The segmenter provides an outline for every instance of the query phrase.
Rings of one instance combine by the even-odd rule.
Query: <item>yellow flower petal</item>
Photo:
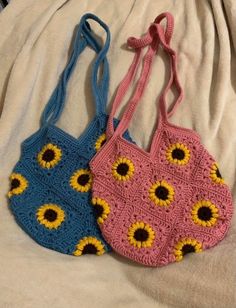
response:
[[[49,203],[51,204],[45,204],[38,208],[36,215],[38,222],[46,227],[46,228],[51,229],[56,229],[62,224],[65,219],[65,213],[58,205]]]
[[[94,237],[89,237],[91,236],[82,238],[76,246],[76,250],[72,253],[76,256],[80,256],[84,254],[95,254],[99,256],[105,253],[104,245],[103,245],[101,241]]]
[[[195,252],[201,252],[202,250],[202,244],[195,239],[189,238],[185,239],[181,239],[175,246],[173,250],[174,256],[175,254],[175,259],[176,261],[180,261],[183,259],[184,255],[190,252],[192,252],[192,250]],[[192,249],[189,248],[193,247],[192,248]]]
[[[190,151],[184,144],[180,143],[175,143],[177,144],[173,144],[167,149],[166,156],[167,160],[171,163],[176,164],[180,166],[182,165],[186,165],[189,161],[190,157]],[[177,155],[178,157],[175,156]]]
[[[71,176],[70,181],[70,186],[75,190],[79,192],[87,192],[91,189],[92,181],[92,177],[91,172],[87,169],[80,169],[76,171],[75,171],[73,175]]]
[[[150,225],[144,222],[140,221],[141,222],[136,222],[131,225],[128,230],[128,239],[131,245],[132,245],[137,248],[148,248],[152,246],[155,238],[155,233],[153,229],[152,229]],[[143,230],[146,232],[142,233],[142,231]]]
[[[106,140],[106,136],[105,133],[100,136],[99,137],[96,141],[95,146],[96,151],[100,150],[101,146],[102,147]]]
[[[210,227],[214,226],[217,222],[219,216],[218,212],[218,208],[211,202],[208,200],[200,200],[194,205],[191,212],[191,216],[194,223],[201,226],[206,227]]]
[[[37,159],[41,167],[48,169],[55,167],[59,162],[60,161],[62,156],[62,152],[60,148],[57,146],[50,143],[48,144],[46,144],[38,154]]]
[[[164,180],[160,180],[162,181],[158,181],[151,186],[149,190],[149,197],[156,205],[163,206],[167,206],[171,204],[173,202],[175,193],[174,188]],[[158,189],[162,188],[160,189],[162,189],[162,193],[158,192]],[[162,196],[163,193],[164,195],[163,191],[167,192],[165,196]]]
[[[19,195],[23,193],[27,188],[29,184],[25,177],[18,173],[12,173],[10,176],[10,181],[11,185],[10,190],[8,193],[8,197],[10,198],[14,195]]]
[[[113,163],[112,168],[112,170],[111,171],[114,178],[119,181],[126,181],[130,179],[133,176],[135,169],[134,165],[131,160],[125,157],[120,157]]]
[[[102,225],[107,218],[110,212],[110,207],[108,203],[104,200],[100,198],[94,198],[96,197],[92,198],[92,205],[93,205],[95,210],[95,214],[97,218],[97,222]]]

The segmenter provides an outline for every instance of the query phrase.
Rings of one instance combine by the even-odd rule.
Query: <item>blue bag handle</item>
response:
[[[96,16],[90,13],[87,13],[81,18],[73,45],[73,50],[69,61],[62,73],[58,85],[54,90],[41,116],[41,126],[54,125],[58,120],[64,108],[66,93],[66,87],[69,79],[75,67],[77,59],[87,46],[89,46],[98,54],[92,66],[92,92],[94,97],[96,109],[96,115],[105,114],[109,83],[109,66],[106,55],[110,45],[110,32],[108,26]],[[105,31],[107,35],[105,43],[102,48],[92,33],[89,23],[86,20],[91,19],[99,23]],[[103,73],[100,81],[98,81],[98,72],[101,65],[103,66]]]

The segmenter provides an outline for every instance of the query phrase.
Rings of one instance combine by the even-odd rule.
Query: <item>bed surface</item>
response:
[[[234,214],[232,225],[227,236],[218,246],[203,253],[188,255],[183,262],[177,263],[161,268],[148,268],[136,264],[113,253],[101,257],[89,256],[78,258],[60,254],[41,247],[25,234],[16,223],[8,208],[6,196],[8,188],[8,177],[20,154],[20,143],[38,129],[40,114],[58,80],[59,75],[67,62],[75,27],[84,12],[95,13],[110,26],[112,42],[109,54],[110,70],[109,109],[118,84],[127,70],[133,58],[133,52],[126,49],[126,41],[129,36],[141,36],[156,16],[165,11],[170,11],[175,17],[175,26],[172,46],[178,53],[178,69],[181,83],[185,92],[185,97],[171,121],[175,124],[196,130],[200,135],[203,143],[219,163],[222,174],[236,198],[236,119],[236,2],[232,0],[219,1],[169,0],[125,0],[68,1],[62,0],[14,0],[0,15],[0,211],[0,307],[35,307],[81,307],[136,307],[199,307],[203,308],[218,307],[231,308],[236,305],[236,218]],[[89,82],[89,64],[93,58],[93,52],[87,50],[81,57],[69,84],[65,110],[58,126],[74,136],[79,136],[93,116],[94,109]],[[144,148],[148,146],[156,118],[156,100],[168,75],[168,63],[163,55],[156,58],[148,87],[131,124],[130,131],[136,142]],[[105,38],[100,28],[96,32]]]

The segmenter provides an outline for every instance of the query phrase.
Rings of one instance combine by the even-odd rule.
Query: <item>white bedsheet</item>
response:
[[[101,257],[89,256],[78,258],[60,254],[41,247],[26,235],[15,222],[7,206],[8,177],[20,154],[20,143],[27,137],[38,129],[40,114],[57,82],[58,78],[68,59],[73,32],[83,13],[92,11],[109,25],[112,35],[112,42],[109,55],[111,78],[109,94],[110,104],[116,88],[131,62],[134,53],[125,49],[125,42],[129,36],[141,36],[157,15],[164,11],[169,11],[175,16],[175,27],[172,45],[178,52],[179,58],[178,69],[181,82],[185,91],[185,98],[173,118],[173,123],[195,129],[202,137],[202,141],[210,152],[215,156],[221,168],[221,172],[235,195],[236,141],[236,2],[232,0],[217,1],[169,0],[112,0],[85,0],[81,1],[75,0],[13,0],[10,4],[0,15],[0,190],[0,308],[47,307],[80,307],[123,307],[170,307],[231,308],[236,306],[236,219],[235,215],[228,235],[218,246],[203,253],[188,255],[184,261],[161,268],[148,268],[136,264],[112,253]],[[94,110],[89,83],[88,67],[94,55],[88,50],[82,56],[69,84],[68,94],[66,107],[58,126],[75,136],[79,136],[93,115]],[[148,88],[130,127],[131,134],[140,146],[147,147],[156,117],[155,101],[169,73],[161,57],[155,63]],[[98,35],[103,33],[98,29]]]

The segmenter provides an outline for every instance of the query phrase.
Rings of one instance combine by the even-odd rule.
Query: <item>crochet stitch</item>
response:
[[[102,218],[99,225],[105,238],[115,251],[126,257],[143,264],[150,266],[162,266],[172,262],[179,261],[187,254],[191,252],[200,252],[215,245],[224,238],[229,227],[233,212],[232,199],[229,189],[224,182],[214,159],[203,146],[199,135],[194,131],[170,124],[169,119],[182,99],[183,94],[177,75],[177,59],[175,51],[169,46],[173,30],[173,16],[168,13],[163,13],[157,17],[154,23],[150,26],[147,34],[141,39],[129,38],[128,46],[135,48],[135,56],[127,74],[119,86],[108,122],[107,131],[108,141],[92,160],[90,164],[93,178],[93,204],[106,204],[106,216]],[[159,119],[149,151],[145,151],[136,145],[124,140],[122,134],[127,128],[147,83],[152,62],[159,45],[168,53],[171,64],[171,70],[170,79],[160,98],[159,105]],[[148,50],[144,58],[141,75],[133,95],[116,130],[114,130],[112,119],[123,97],[136,73],[141,57],[142,49],[148,45]],[[171,109],[167,111],[165,98],[168,91],[174,84],[177,88],[178,96]],[[160,23],[166,18],[166,28],[165,33]]]
[[[108,90],[109,76],[108,64],[106,57],[110,42],[110,33],[108,27],[97,17],[91,14],[85,14],[79,23],[71,57],[61,76],[60,80],[43,112],[41,119],[41,128],[34,134],[22,143],[22,149],[20,161],[16,165],[10,178],[11,186],[8,196],[11,210],[20,226],[36,241],[43,246],[67,254],[78,256],[85,254],[95,254],[100,255],[111,249],[104,240],[98,227],[95,214],[91,202],[91,187],[92,177],[89,168],[89,161],[102,146],[105,141],[105,130],[107,122],[105,111]],[[96,106],[96,115],[84,133],[77,139],[55,126],[63,110],[66,93],[66,86],[75,66],[77,59],[88,45],[98,54],[92,66],[92,90]],[[88,18],[96,21],[103,27],[107,34],[107,39],[102,49],[95,39],[87,22]],[[101,80],[97,81],[98,71],[100,66],[104,67]],[[124,136],[130,140],[127,131]],[[118,121],[114,120],[116,126]]]

